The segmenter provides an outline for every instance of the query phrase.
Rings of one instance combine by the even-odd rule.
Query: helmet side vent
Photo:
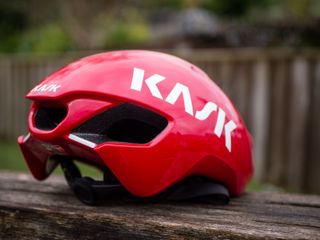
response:
[[[136,105],[127,103],[122,104],[112,108],[95,116],[72,131],[72,134],[89,141],[98,144],[105,142],[116,142],[131,143],[144,144],[149,142],[162,132],[168,124],[167,119],[160,115],[154,112]]]
[[[46,131],[55,129],[62,120],[66,117],[67,113],[67,109],[63,107],[49,107],[39,106],[37,110],[36,111],[34,118],[35,127],[42,130],[46,130]]]

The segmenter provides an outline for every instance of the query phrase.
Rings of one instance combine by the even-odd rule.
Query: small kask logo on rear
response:
[[[31,90],[31,92],[57,92],[61,86],[62,85],[56,84],[40,84],[38,85]]]

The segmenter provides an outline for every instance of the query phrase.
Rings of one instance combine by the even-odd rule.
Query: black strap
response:
[[[127,191],[110,171],[106,168],[104,171],[104,180],[100,182],[89,177],[83,177],[77,166],[75,164],[72,158],[65,156],[59,156],[54,159],[60,162],[63,171],[66,179],[69,185],[79,200],[88,205],[94,205],[107,199],[119,199],[119,197],[135,202],[152,202],[164,200],[175,201],[202,202],[214,204],[227,204],[231,198],[228,190],[224,185],[203,177],[190,177],[176,184],[165,191],[155,196],[144,198],[134,196]]]
[[[174,186],[171,190],[166,199],[177,201],[181,201],[181,200],[185,201],[209,203],[214,204],[228,204],[230,199],[230,195],[228,189],[223,185],[206,178],[202,177],[191,177]]]
[[[104,181],[99,181],[95,180],[89,177],[82,177],[82,176],[78,168],[70,158],[65,157],[59,160],[65,177],[70,187],[73,191],[79,200],[88,205],[95,205],[100,202],[108,198],[112,198],[116,196],[122,196],[123,194],[127,194],[127,192],[123,186],[115,181],[115,177],[111,176],[109,172],[104,172]]]

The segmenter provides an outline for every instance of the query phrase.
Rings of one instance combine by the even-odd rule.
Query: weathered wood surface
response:
[[[6,172],[0,172],[0,239],[151,239],[270,239],[320,239],[320,196],[313,196],[273,193],[249,193],[239,198],[233,199],[228,206],[216,206],[200,204],[172,203],[140,204],[114,200],[98,207],[89,207],[82,204],[71,194],[62,177],[52,177],[44,182],[37,182],[28,175]]]

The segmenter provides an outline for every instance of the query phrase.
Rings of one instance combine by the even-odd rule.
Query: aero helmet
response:
[[[133,199],[155,199],[162,197],[173,200],[189,199],[197,199],[227,203],[230,195],[235,196],[241,194],[252,175],[253,170],[250,134],[236,109],[226,95],[202,70],[190,63],[179,58],[162,53],[149,51],[131,50],[102,53],[83,58],[68,65],[48,76],[29,92],[26,97],[32,101],[28,119],[29,133],[17,139],[30,171],[37,180],[44,180],[60,163],[67,180],[77,197],[86,204],[94,204],[99,200],[122,193]],[[88,177],[83,177],[75,164],[74,159],[99,168],[104,174],[104,178],[101,182]]]

